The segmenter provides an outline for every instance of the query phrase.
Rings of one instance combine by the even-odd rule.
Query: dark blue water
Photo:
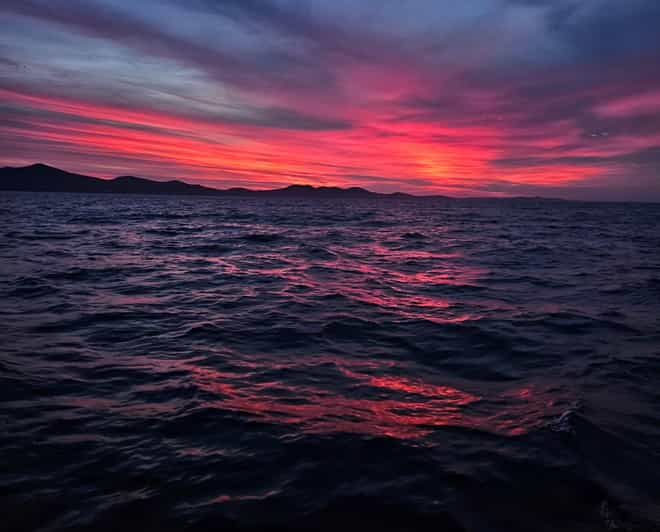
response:
[[[0,193],[0,506],[4,530],[227,530],[233,527],[310,529],[520,531],[655,530],[660,518],[660,206],[532,201],[462,201],[382,200],[313,202],[156,197]]]

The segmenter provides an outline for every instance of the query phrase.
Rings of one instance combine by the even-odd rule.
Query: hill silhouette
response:
[[[403,193],[381,194],[358,187],[347,188],[304,185],[291,185],[283,188],[267,190],[254,190],[242,188],[217,189],[200,185],[189,184],[179,180],[159,181],[132,176],[122,176],[111,179],[105,179],[68,172],[45,164],[40,163],[22,167],[8,167],[0,168],[0,190],[42,192],[97,193],[130,194],[161,194],[248,197],[264,197],[337,198],[361,198],[382,197],[403,198],[415,196]]]

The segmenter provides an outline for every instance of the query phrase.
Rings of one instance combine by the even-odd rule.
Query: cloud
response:
[[[653,146],[643,149],[615,155],[597,155],[545,157],[533,157],[505,158],[493,160],[493,164],[502,167],[524,168],[538,166],[551,166],[558,165],[562,166],[566,165],[573,166],[599,166],[605,169],[610,168],[619,167],[622,165],[632,165],[638,168],[644,166],[654,169],[660,168],[660,146]],[[660,183],[660,174],[657,179]]]
[[[97,173],[132,173],[135,165],[143,174],[187,177],[208,183],[214,179],[229,185],[287,183],[356,184],[387,191],[514,193],[524,190],[594,193],[599,187],[610,190],[656,191],[660,165],[657,156],[660,137],[659,3],[649,0],[478,0],[463,4],[423,0],[405,6],[398,2],[295,0],[148,0],[138,3],[121,0],[5,0],[0,7],[0,21],[6,29],[0,37],[0,85],[4,105],[0,128],[8,160],[46,157],[76,171],[74,163]]]
[[[660,34],[657,29],[660,25],[660,4],[654,0],[631,0],[624,2],[617,0],[592,0],[583,2],[571,1],[554,2],[547,16],[548,27],[557,37],[570,45],[574,54],[580,58],[601,61],[617,59],[633,54],[644,53],[658,49],[660,45]]]
[[[35,0],[6,0],[2,6],[4,10],[58,24],[79,32],[130,47],[152,56],[170,59],[199,68],[211,77],[228,84],[245,88],[262,89],[281,87],[313,88],[320,90],[333,83],[331,75],[323,66],[306,60],[298,55],[264,50],[253,56],[240,56],[226,52],[225,47],[215,46],[211,43],[196,42],[165,31],[156,24],[106,4],[80,0],[53,0],[46,2]]]

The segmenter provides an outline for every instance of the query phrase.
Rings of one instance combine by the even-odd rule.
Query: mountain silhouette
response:
[[[100,193],[129,194],[163,194],[250,197],[274,197],[325,198],[361,198],[382,197],[403,198],[416,196],[399,192],[390,194],[375,193],[360,187],[347,188],[304,185],[291,185],[283,188],[267,190],[254,190],[238,187],[226,189],[219,189],[186,183],[178,180],[158,181],[132,176],[120,176],[110,180],[68,172],[45,164],[40,163],[22,167],[8,167],[0,168],[0,190],[39,192]]]

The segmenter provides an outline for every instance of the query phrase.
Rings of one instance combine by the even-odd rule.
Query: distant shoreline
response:
[[[400,192],[387,194],[374,192],[358,187],[345,188],[335,187],[315,187],[308,185],[291,185],[280,189],[256,190],[241,188],[217,189],[200,185],[189,184],[179,180],[159,181],[133,176],[121,176],[111,179],[103,179],[96,177],[68,172],[45,164],[39,163],[23,167],[8,167],[0,168],[0,190],[13,191],[40,192],[95,193],[179,195],[239,197],[262,197],[266,198],[287,197],[334,198],[368,198],[375,197],[398,198],[413,198],[454,199],[447,196],[417,196]]]
[[[226,189],[217,189],[201,185],[189,184],[179,180],[161,181],[131,176],[121,176],[111,179],[103,179],[96,177],[68,172],[45,164],[38,163],[29,166],[0,168],[0,191],[28,192],[154,195],[177,195],[234,198],[262,198],[267,199],[288,198],[311,199],[370,199],[374,198],[461,201],[467,200],[569,202],[584,203],[625,203],[658,204],[657,202],[598,200],[574,200],[559,198],[536,196],[491,196],[457,197],[441,195],[416,195],[402,192],[386,193],[378,193],[359,187],[348,188],[304,185],[290,185],[279,189],[257,190],[238,187]]]

